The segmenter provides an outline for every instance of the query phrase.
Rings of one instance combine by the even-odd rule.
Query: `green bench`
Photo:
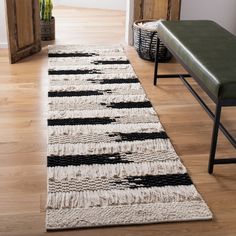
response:
[[[161,21],[158,26],[158,35],[154,76],[154,85],[156,85],[158,78],[169,78],[178,77],[182,80],[189,90],[200,103],[214,121],[210,154],[209,161],[208,172],[212,174],[213,170],[214,164],[225,164],[236,163],[236,158],[229,158],[215,159],[218,135],[218,130],[220,129],[233,146],[236,148],[236,140],[223,125],[220,121],[222,106],[236,106],[236,37],[214,22],[210,21]],[[168,49],[186,70],[190,74],[168,75],[162,75],[158,74],[158,52],[160,41],[161,40]],[[216,104],[216,109],[214,114],[192,87],[187,80],[186,77],[192,77]]]

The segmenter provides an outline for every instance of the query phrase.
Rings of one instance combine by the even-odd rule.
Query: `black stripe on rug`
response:
[[[139,141],[151,139],[151,140],[156,139],[168,139],[166,132],[162,131],[160,132],[148,132],[150,133],[144,132],[140,132],[124,133],[120,133],[110,134],[107,136],[112,137],[119,137],[114,141],[118,142],[131,141]]]
[[[95,117],[93,118],[77,118],[59,119],[48,119],[48,126],[57,126],[74,125],[95,125],[100,124],[104,125],[106,124],[110,124],[114,122],[116,122],[116,120],[108,117],[104,117],[98,118],[100,117]]]
[[[139,80],[136,78],[124,79],[121,78],[117,79],[104,79],[99,82],[101,84],[117,84],[132,83],[139,83]],[[95,79],[94,81],[96,81]]]
[[[48,97],[69,97],[86,96],[91,96],[104,95],[104,93],[110,93],[113,91],[109,90],[101,90],[103,91],[97,90],[87,90],[85,91],[56,91],[48,92]]]
[[[175,186],[182,185],[191,185],[193,184],[188,174],[186,173],[182,174],[173,174],[159,175],[155,175],[135,176],[130,176],[126,178],[125,179],[129,182],[129,186],[128,187],[132,189],[144,187],[148,188],[153,187]],[[120,181],[115,182],[122,185],[123,182],[126,187],[127,185],[125,182],[121,181]]]
[[[66,57],[88,57],[99,56],[99,54],[95,53],[50,53],[47,55],[51,58]]]
[[[91,155],[76,155],[56,156],[48,156],[47,159],[47,166],[49,167],[62,166],[76,166],[85,165],[104,164],[113,164],[124,163],[128,163],[132,162],[125,159],[122,159],[120,154],[118,153],[113,153],[115,154],[111,154]]]
[[[116,60],[112,61],[104,60],[99,60],[91,62],[91,64],[100,65],[107,65],[122,64],[130,64],[129,60]]]
[[[104,103],[101,103],[101,105],[105,105],[107,107],[118,109],[128,108],[132,109],[133,108],[139,108],[152,107],[152,105],[149,101],[145,101],[143,102],[126,102],[112,103],[108,105]]]
[[[79,69],[75,70],[49,70],[49,75],[62,75],[77,74],[101,74],[103,73],[99,70],[93,69],[92,70],[86,69],[82,70]]]

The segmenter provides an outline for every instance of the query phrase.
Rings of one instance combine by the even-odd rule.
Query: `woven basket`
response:
[[[42,41],[46,41],[55,40],[55,19],[53,16],[50,21],[45,21],[41,20],[40,22],[41,28],[41,39]]]
[[[155,61],[156,48],[157,40],[157,30],[149,29],[144,26],[138,25],[141,23],[143,24],[149,22],[154,22],[157,20],[139,20],[134,22],[133,26],[134,40],[134,46],[139,56],[143,59],[151,61]],[[171,54],[160,40],[159,48],[158,61],[161,62],[166,62],[170,60],[172,56]]]

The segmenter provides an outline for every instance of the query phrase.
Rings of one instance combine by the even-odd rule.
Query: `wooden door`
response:
[[[41,50],[41,44],[40,25],[39,2],[38,0],[5,0],[6,6],[6,10],[8,29],[8,42],[10,62],[14,63],[22,59],[38,52]]]
[[[162,19],[175,20],[179,20],[181,3],[181,0],[134,0],[134,20],[149,19]]]

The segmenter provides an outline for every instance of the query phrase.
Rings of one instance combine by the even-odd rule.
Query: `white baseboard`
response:
[[[0,42],[0,48],[8,48],[8,43],[6,43]]]

